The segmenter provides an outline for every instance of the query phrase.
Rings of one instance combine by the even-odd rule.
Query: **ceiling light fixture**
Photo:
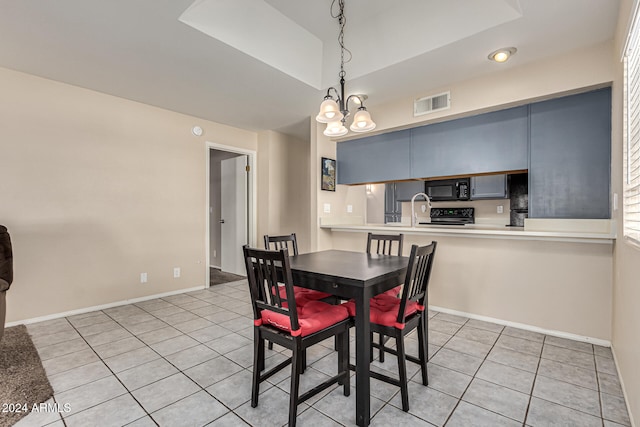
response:
[[[344,14],[344,0],[333,0],[331,7],[331,17],[337,18],[340,28],[338,39],[341,52],[340,81],[340,92],[333,87],[329,88],[316,118],[317,122],[328,124],[323,134],[330,137],[337,137],[346,135],[348,131],[345,125],[346,119],[350,114],[348,106],[349,102],[352,101],[360,106],[354,115],[352,124],[349,128],[351,131],[359,133],[367,132],[375,129],[376,125],[372,120],[370,115],[363,103],[367,96],[360,94],[354,94],[345,98],[345,79],[346,73],[343,65],[351,60],[351,52],[344,46],[344,30],[346,22],[346,18]],[[337,2],[339,9],[338,14],[332,13]],[[335,94],[335,99],[331,94],[332,89]],[[348,55],[348,59],[345,60],[345,51]]]
[[[515,47],[509,47],[507,48],[502,48],[492,52],[488,55],[488,59],[500,63],[506,62],[510,57],[518,51]]]

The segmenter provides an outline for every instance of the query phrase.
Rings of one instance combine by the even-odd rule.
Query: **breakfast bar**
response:
[[[611,314],[611,298],[609,280],[613,271],[613,243],[616,235],[608,232],[587,231],[529,230],[522,228],[474,225],[461,227],[343,224],[325,224],[321,228],[331,234],[334,249],[347,250],[361,250],[367,232],[395,234],[403,233],[405,237],[405,248],[413,244],[422,245],[434,240],[438,242],[439,252],[433,271],[430,287],[430,304],[437,310],[599,344],[608,346]]]

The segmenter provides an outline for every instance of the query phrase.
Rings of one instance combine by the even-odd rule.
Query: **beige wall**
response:
[[[310,233],[309,216],[311,196],[309,190],[310,173],[309,169],[310,147],[309,143],[287,135],[272,131],[259,132],[258,176],[260,191],[258,195],[259,205],[263,207],[263,215],[260,216],[258,224],[258,244],[263,245],[263,234],[278,235],[296,233],[300,252],[308,252],[310,247]]]
[[[8,322],[17,321],[145,296],[204,285],[208,264],[205,253],[206,229],[206,140],[253,150],[257,149],[257,134],[64,84],[0,68],[0,153],[0,222],[9,228],[14,244],[15,281],[8,294]],[[203,127],[205,134],[197,138],[189,132],[195,123]],[[173,267],[180,267],[183,273],[179,279],[173,279]],[[140,272],[148,272],[148,284],[140,284]]]
[[[433,240],[438,242],[438,250],[430,284],[429,305],[509,322],[514,322],[539,328],[607,341],[610,340],[611,306],[612,245],[466,237],[434,237],[405,234],[404,253],[408,256],[412,244],[426,245]],[[333,248],[338,249],[364,251],[366,233],[333,232]]]
[[[614,255],[615,270],[613,292],[612,346],[631,413],[632,421],[635,420],[635,426],[640,420],[640,371],[637,366],[640,359],[640,311],[637,306],[640,299],[640,248],[634,247],[624,241],[623,236],[621,211],[618,211],[618,238]],[[623,136],[623,67],[620,61],[622,50],[625,42],[628,23],[632,8],[632,0],[621,0],[616,46],[612,54],[612,61],[616,66],[616,77],[613,88],[613,144],[612,157],[613,161],[612,180],[613,191],[623,195],[623,173],[622,164]]]

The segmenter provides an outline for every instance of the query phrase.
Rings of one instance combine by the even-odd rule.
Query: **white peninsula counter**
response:
[[[483,224],[459,226],[393,224],[346,224],[345,220],[325,218],[320,226],[325,240],[334,249],[361,251],[365,249],[368,232],[386,234],[404,234],[404,255],[408,254],[412,244],[424,245],[434,240],[439,242],[430,284],[429,303],[432,307],[443,311],[520,327],[540,332],[607,345],[610,341],[611,303],[613,276],[613,254],[615,238],[615,224],[607,220],[529,220],[523,227]]]
[[[611,232],[611,227],[599,227],[591,230],[578,228],[573,230],[562,230],[557,227],[547,230],[537,228],[500,226],[487,224],[459,225],[419,225],[412,227],[408,224],[397,223],[387,224],[343,224],[335,223],[322,225],[321,228],[336,231],[366,232],[395,234],[402,233],[406,235],[418,235],[506,239],[556,241],[590,243],[612,244],[615,239],[615,232]]]

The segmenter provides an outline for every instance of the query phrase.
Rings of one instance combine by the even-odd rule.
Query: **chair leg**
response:
[[[403,411],[408,412],[409,408],[408,391],[407,377],[406,368],[406,361],[404,345],[404,339],[401,331],[397,331],[396,334],[397,362],[398,362],[399,379],[401,392],[402,406]]]
[[[302,350],[301,351],[301,357],[300,370],[300,374],[302,374],[306,371],[307,365],[307,354],[306,349]]]
[[[348,330],[343,333],[336,336],[338,345],[338,373],[340,374],[346,371],[346,378],[339,382],[339,385],[343,385],[343,392],[344,396],[350,396],[350,382],[349,359],[349,334]]]
[[[264,339],[260,339],[260,345],[259,343],[260,348],[258,350],[259,363],[258,367],[260,372],[264,371],[265,367],[265,352],[264,348],[265,344],[265,340]]]
[[[374,334],[372,331],[370,334],[370,341],[372,344],[370,350],[370,360],[373,361],[374,359],[374,345],[373,347],[374,339]]]
[[[302,367],[302,361],[304,352],[301,348],[299,339],[293,349],[292,354],[291,382],[290,391],[289,416],[289,426],[294,427],[296,424],[298,400],[300,372]]]
[[[380,344],[379,353],[379,359],[381,363],[384,363],[384,353],[385,336],[381,333],[379,333],[379,346]]]
[[[254,362],[253,367],[252,386],[251,405],[254,409],[258,405],[258,401],[260,380],[260,373],[264,368],[264,342],[258,329],[259,328],[255,328],[254,333]]]
[[[422,381],[423,385],[428,386],[428,373],[427,369],[428,357],[428,331],[426,327],[426,318],[423,316],[418,327],[419,357],[421,368]]]

